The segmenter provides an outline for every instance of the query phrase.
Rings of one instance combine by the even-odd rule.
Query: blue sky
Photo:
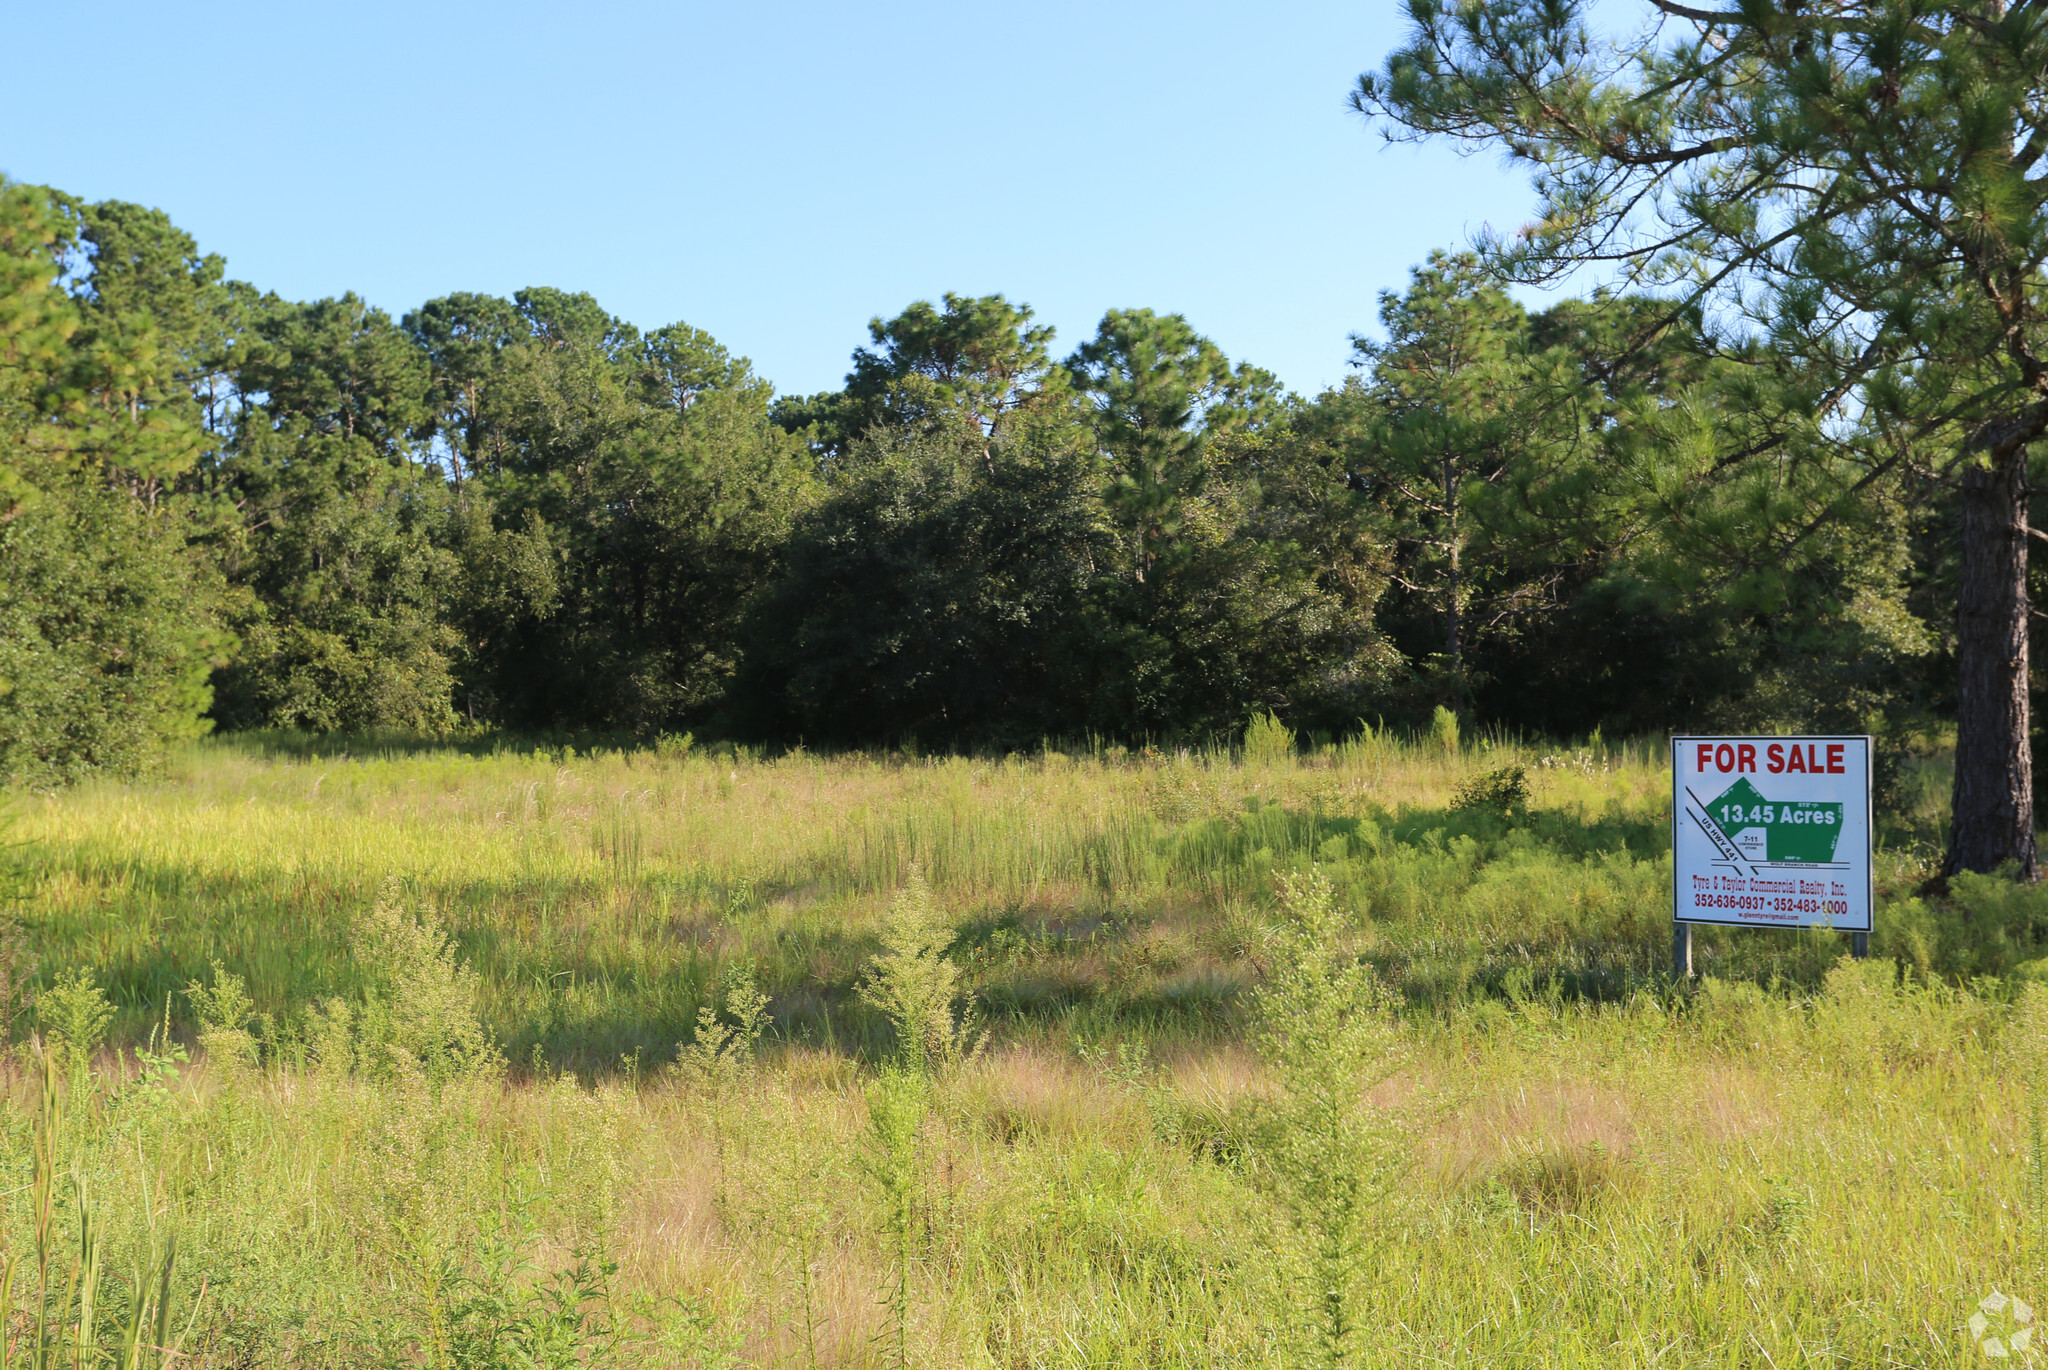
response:
[[[0,88],[0,173],[86,195],[155,204],[227,260],[230,274],[296,299],[354,290],[395,314],[450,290],[581,289],[643,328],[686,319],[746,356],[785,392],[836,387],[870,317],[949,290],[1028,301],[1070,349],[1110,306],[1179,311],[1225,348],[1309,394],[1345,375],[1349,332],[1374,326],[1377,297],[1434,247],[1464,245],[1482,224],[1519,225],[1534,205],[1523,177],[1446,147],[1390,147],[1343,103],[1357,72],[1377,65],[1403,32],[1395,0],[1265,7],[1200,3],[889,4],[447,4],[14,6],[8,79]]]

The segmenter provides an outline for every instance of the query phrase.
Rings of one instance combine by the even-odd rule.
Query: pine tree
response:
[[[1798,562],[1809,539],[1881,483],[1913,476],[1958,490],[1957,753],[1948,872],[2015,866],[2028,879],[2038,875],[2029,751],[2027,542],[2030,447],[2048,433],[2048,213],[2048,107],[2040,98],[2048,47],[2041,2],[1887,0],[1707,6],[1648,0],[1638,26],[1613,39],[1598,26],[1620,17],[1585,0],[1410,0],[1411,40],[1354,90],[1353,105],[1400,138],[1446,137],[1503,151],[1532,171],[1542,210],[1517,237],[1482,244],[1490,265],[1507,278],[1539,282],[1596,262],[1672,299],[1672,315],[1701,306],[1720,324],[1722,353],[1745,368],[1743,400],[1722,424],[1688,429],[1663,454],[1677,509],[1736,484],[1758,500],[1760,575]]]

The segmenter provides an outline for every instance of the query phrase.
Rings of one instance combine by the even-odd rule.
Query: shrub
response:
[[[979,1050],[980,1035],[974,1024],[971,1004],[964,1010],[958,1009],[960,971],[944,954],[956,938],[956,929],[936,903],[920,868],[912,866],[907,881],[885,915],[881,950],[873,959],[859,990],[863,1000],[886,1015],[895,1030],[898,1057],[906,1067],[917,1070],[955,1063]]]
[[[1295,757],[1297,741],[1295,735],[1269,710],[1252,715],[1242,736],[1245,764],[1257,766],[1273,766],[1292,761]]]
[[[892,1062],[867,1090],[870,1148],[862,1167],[875,1183],[882,1201],[884,1233],[890,1263],[888,1282],[880,1297],[887,1314],[886,1347],[887,1363],[899,1370],[909,1370],[908,1328],[917,1201],[922,1187],[921,1134],[931,1108],[930,1082],[921,1073]]]
[[[228,645],[214,616],[220,577],[188,553],[183,525],[167,513],[153,513],[123,491],[97,488],[82,476],[52,482],[41,498],[0,524],[0,785],[52,789],[100,772],[121,775],[157,770],[170,747],[204,733],[211,694],[207,678]]]
[[[1877,924],[1879,950],[1927,975],[1965,979],[1976,976],[2034,976],[2048,970],[2039,960],[2048,948],[2048,886],[2020,884],[2008,875],[1962,872],[1948,879],[1946,897],[1900,899],[1887,906]]]
[[[1433,743],[1445,753],[1455,755],[1459,749],[1460,724],[1456,713],[1440,704],[1434,709],[1430,729],[1430,737]]]
[[[48,1048],[52,1062],[71,1082],[75,1092],[81,1092],[89,1075],[92,1056],[104,1040],[114,1012],[90,969],[77,968],[60,974],[54,984],[37,1000],[37,1022],[50,1041]]]
[[[768,1024],[767,997],[758,990],[750,969],[737,966],[728,968],[722,981],[723,1021],[711,995],[699,1007],[693,1040],[678,1047],[678,1064],[694,1082],[715,1092],[749,1077],[753,1073],[755,1049]]]
[[[1154,817],[1165,823],[1179,825],[1219,814],[1224,808],[1221,795],[1204,786],[1200,772],[1183,757],[1147,775],[1144,785],[1148,808]]]
[[[1510,817],[1525,814],[1531,793],[1525,767],[1518,765],[1511,765],[1460,781],[1454,792],[1451,807],[1457,810],[1496,812]]]
[[[897,1054],[867,1091],[871,1150],[864,1165],[883,1202],[885,1239],[890,1257],[889,1281],[881,1300],[887,1312],[887,1362],[901,1370],[909,1367],[908,1327],[916,1201],[922,1187],[921,1134],[932,1105],[929,1070],[976,1056],[983,1040],[973,1025],[971,1008],[957,1011],[960,971],[944,954],[956,937],[956,930],[935,902],[921,869],[913,864],[906,882],[885,916],[881,951],[875,956],[860,991],[864,1000],[884,1013],[895,1029]]]
[[[388,1076],[405,1060],[417,1062],[431,1082],[493,1074],[503,1062],[476,1010],[481,976],[458,958],[442,925],[429,913],[416,918],[403,909],[395,882],[388,882],[375,906],[351,927],[350,944],[356,963],[371,977],[371,987],[354,1015],[352,1058],[357,1067]],[[337,1051],[335,1018],[315,1027],[315,1035],[329,1052]]]
[[[212,962],[213,984],[209,987],[195,983],[187,987],[185,994],[200,1022],[199,1041],[209,1060],[231,1066],[254,1066],[258,1056],[257,1040],[251,1029],[255,1020],[254,1005],[241,978],[229,972],[218,960]]]

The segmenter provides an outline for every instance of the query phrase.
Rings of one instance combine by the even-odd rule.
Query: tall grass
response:
[[[146,1269],[173,1230],[178,1254],[152,1305],[194,1318],[181,1357],[207,1365],[710,1365],[1213,1366],[1259,1364],[1955,1364],[1980,1355],[1965,1322],[1993,1287],[2039,1302],[2041,1009],[2007,1007],[2042,955],[2043,899],[2005,886],[1924,887],[1939,767],[1917,762],[1887,835],[1876,959],[1846,962],[1839,937],[1742,931],[1702,935],[1696,985],[1666,976],[1669,861],[1661,745],[1393,738],[1373,731],[1334,747],[980,759],[392,750],[350,758],[272,741],[197,747],[160,783],[89,788],[21,806],[31,865],[21,924],[41,999],[29,1015],[70,1103],[46,1173],[80,1177],[105,1269]],[[70,1199],[37,1216],[39,1082],[22,1036],[0,1076],[0,1258],[27,1259]],[[1521,767],[1527,806],[1472,803],[1475,779]],[[63,1316],[117,1347],[125,1295]],[[971,1002],[986,1045],[964,1051],[961,1008]],[[19,1355],[32,1319],[0,1336]]]
[[[997,760],[778,759],[770,762],[610,751],[564,763],[558,753],[344,757],[251,754],[226,741],[195,749],[163,784],[97,787],[25,804],[19,834],[30,841],[40,888],[29,916],[46,979],[67,964],[94,965],[118,1010],[117,1037],[139,1039],[167,1000],[189,1025],[180,991],[218,960],[247,984],[258,1011],[285,1021],[364,984],[350,928],[387,882],[437,910],[482,983],[485,1019],[511,1059],[595,1069],[671,1053],[727,960],[754,964],[788,1037],[884,1050],[887,1035],[854,993],[876,920],[914,864],[964,920],[982,966],[977,989],[988,1010],[1046,1022],[1115,992],[1121,1008],[1196,1028],[1220,1024],[1245,978],[1218,934],[1231,908],[1270,900],[1275,876],[1319,863],[1346,909],[1374,925],[1373,955],[1406,993],[1431,999],[1492,990],[1517,966],[1570,980],[1580,993],[1622,997],[1651,982],[1663,961],[1664,787],[1650,748],[1612,749],[1595,765],[1540,767],[1541,752],[1486,744],[1458,755],[1381,738],[1297,759],[1276,753],[1244,766],[1223,751],[1085,761],[1056,752]],[[1530,822],[1448,807],[1463,774],[1519,759],[1530,766],[1537,790]],[[1709,967],[1814,980],[1828,956],[1792,943],[1709,937],[1699,953]]]

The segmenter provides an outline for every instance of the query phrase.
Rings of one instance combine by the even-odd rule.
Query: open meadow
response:
[[[2048,1361],[2048,888],[2041,859],[2048,534],[2048,0],[1421,0],[1358,6],[676,6],[374,6],[94,15],[88,61],[11,61],[0,182],[0,1370],[1378,1370],[1382,1367],[1950,1367]],[[21,54],[82,50],[69,7],[18,6],[5,30]]]
[[[1701,929],[1696,984],[1671,980],[1667,777],[1660,743],[1551,747],[1367,736],[1300,755],[1273,724],[1229,752],[1056,752],[992,759],[377,746],[257,735],[190,748],[159,781],[92,784],[15,805],[20,923],[0,961],[14,1043],[0,1094],[0,1233],[21,1355],[38,1328],[56,1363],[162,1364],[171,1337],[196,1365],[1252,1366],[1257,1365],[1951,1365],[1982,1356],[1965,1322],[1992,1291],[2045,1298],[2041,1102],[2048,1020],[2030,960],[2048,899],[1985,877],[1921,898],[1946,803],[1940,757],[1908,762],[1892,787],[1873,957],[1854,963],[1840,935]],[[1996,1300],[1984,1336],[2025,1330]]]

